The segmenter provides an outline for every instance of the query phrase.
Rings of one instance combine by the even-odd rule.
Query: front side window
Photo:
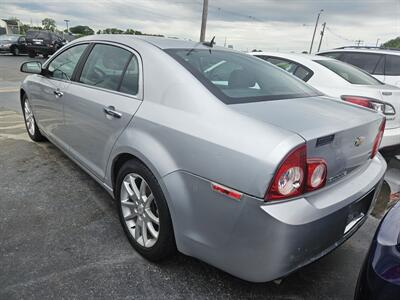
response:
[[[104,44],[97,44],[92,50],[83,68],[79,81],[85,84],[116,91],[119,89],[123,74],[123,73],[131,59],[132,54],[128,51],[118,47]]]
[[[77,64],[80,58],[87,46],[87,44],[81,44],[83,45],[78,45],[68,49],[60,54],[55,59],[51,61],[47,68],[49,76],[54,78],[66,80],[71,80],[72,75]]]
[[[367,73],[361,70],[340,61],[334,60],[314,60],[314,62],[318,63],[323,66],[327,68],[344,79],[352,84],[367,85],[378,85],[382,84],[382,83]]]
[[[207,88],[217,97],[226,104],[231,104],[296,98],[320,95],[320,93],[284,71],[258,59],[249,55],[240,53],[221,50],[179,49],[166,49],[165,51],[179,62],[201,82]]]
[[[344,54],[344,56],[340,60],[356,66],[364,70],[369,73],[372,73],[377,65],[381,57],[381,55],[377,54],[366,53],[354,52],[348,52]]]
[[[400,56],[391,55],[387,55],[386,57],[385,74],[385,75],[392,76],[399,76],[400,74]]]

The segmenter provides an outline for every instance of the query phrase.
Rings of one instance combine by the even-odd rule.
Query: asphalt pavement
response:
[[[275,299],[352,299],[359,270],[379,220],[371,216],[357,233],[335,251],[318,261],[290,275],[279,285],[273,283],[255,284],[240,280],[193,258],[179,254],[167,261],[156,264],[147,261],[134,251],[125,237],[118,220],[116,208],[112,199],[99,185],[51,143],[33,143],[26,134],[19,106],[18,85],[25,75],[18,71],[20,63],[30,58],[0,55],[0,299],[19,299],[82,298],[167,299],[250,298]]]

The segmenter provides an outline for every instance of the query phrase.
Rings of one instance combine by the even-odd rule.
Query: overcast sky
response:
[[[308,50],[317,14],[320,9],[324,9],[317,34],[316,48],[318,44],[320,28],[324,21],[328,24],[322,47],[324,49],[353,44],[355,40],[363,40],[366,45],[375,45],[378,38],[383,42],[400,35],[400,0],[259,0],[209,0],[209,10],[207,32],[208,39],[215,35],[218,45],[223,45],[225,40],[239,50],[251,50],[255,48],[264,50],[295,51]],[[64,19],[70,19],[70,26],[87,25],[95,30],[113,27],[124,29],[131,28],[144,32],[195,40],[199,39],[202,7],[202,0],[146,0],[108,1],[96,0],[78,1],[74,0],[56,1],[43,0],[37,1],[16,1],[0,0],[0,18],[17,17],[23,22],[38,25],[42,19],[47,17],[55,19],[59,28],[65,29]]]

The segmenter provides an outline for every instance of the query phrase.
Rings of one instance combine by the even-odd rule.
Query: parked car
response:
[[[389,159],[396,155],[400,155],[400,88],[382,83],[364,71],[343,62],[327,57],[291,53],[289,54],[269,52],[255,52],[250,54],[254,55],[282,68],[306,82],[326,95],[375,110],[384,114],[387,120],[385,132],[381,145],[381,152]]]
[[[360,273],[355,294],[355,300],[377,300],[381,299],[390,300],[398,300],[400,296],[400,203],[397,203],[386,215],[382,220],[375,235]]]
[[[40,30],[29,30],[26,35],[27,49],[29,57],[33,58],[40,54],[45,58],[54,53],[60,48],[66,44],[66,42],[64,38],[60,36],[56,33],[50,31]]]
[[[26,77],[21,87],[21,103],[28,133],[33,141],[42,141],[45,137],[60,148],[105,188],[116,200],[121,223],[131,245],[147,259],[155,261],[168,257],[177,249],[248,281],[263,282],[282,277],[328,253],[348,238],[361,226],[373,205],[380,188],[387,165],[378,151],[386,120],[380,115],[370,110],[325,97],[319,92],[279,68],[243,53],[193,42],[153,37],[137,37],[126,35],[96,35],[75,40],[58,51],[42,66],[40,62],[26,62],[21,67],[21,71],[35,74]],[[223,69],[214,67],[225,64]]]
[[[0,35],[0,53],[11,53],[15,56],[22,54],[27,52],[26,47],[26,41],[24,36],[20,35]]]
[[[316,55],[327,56],[351,64],[360,68],[371,74],[376,78],[384,83],[393,85],[400,86],[400,51],[391,49],[377,48],[347,47],[326,51],[321,51]]]

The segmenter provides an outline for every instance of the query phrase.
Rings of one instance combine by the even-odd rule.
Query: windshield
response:
[[[343,62],[335,60],[314,60],[314,62],[321,64],[341,77],[352,84],[367,85],[381,85],[382,83],[367,73],[355,67]]]
[[[9,41],[14,42],[18,40],[19,36],[11,35],[0,35],[0,41]]]
[[[252,56],[245,54],[221,50],[175,49],[164,50],[179,62],[210,90],[213,94],[226,104],[231,104],[296,98],[316,96],[321,94],[298,79],[277,67]]]

